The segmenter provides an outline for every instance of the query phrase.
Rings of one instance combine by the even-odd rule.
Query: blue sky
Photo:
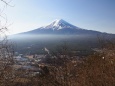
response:
[[[14,5],[14,7],[7,7],[5,11],[6,14],[8,19],[8,23],[11,24],[9,28],[10,35],[11,34],[18,33],[27,31],[35,29],[41,26],[47,25],[48,24],[54,20],[57,19],[63,19],[76,26],[86,29],[94,30],[99,31],[111,33],[115,33],[115,0],[12,0],[11,5]]]

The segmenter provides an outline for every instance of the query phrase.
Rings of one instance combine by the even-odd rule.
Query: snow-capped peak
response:
[[[49,24],[49,25],[42,27],[40,28],[45,29],[50,29],[57,30],[65,28],[72,28],[76,29],[77,27],[69,23],[62,19],[56,19],[56,20]]]

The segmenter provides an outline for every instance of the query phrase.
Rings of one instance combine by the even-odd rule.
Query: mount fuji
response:
[[[113,37],[115,37],[115,35],[113,34],[104,33],[97,31],[89,30],[81,28],[80,28],[69,23],[62,19],[58,19],[49,24],[45,26],[43,26],[34,30],[33,30],[26,32],[21,33],[10,36],[9,39],[15,43],[16,43],[18,48],[17,49],[18,52],[24,53],[30,50],[31,53],[35,53],[39,51],[42,52],[43,52],[43,48],[46,47],[50,50],[52,50],[56,45],[60,45],[62,41],[63,42],[67,42],[70,46],[71,48],[75,48],[76,47],[80,49],[90,49],[98,46],[97,35],[100,36],[107,37],[105,38],[109,39]]]
[[[42,35],[46,34],[47,36],[47,34],[56,35],[54,34],[59,35],[83,35],[81,34],[87,35],[85,34],[89,35],[93,34],[91,35],[103,34],[101,32],[97,31],[83,29],[73,25],[69,23],[62,19],[56,19],[56,20],[49,24],[50,25],[43,26],[34,30],[22,33],[20,34],[30,35],[34,34],[35,36],[37,34],[38,36],[39,34]]]

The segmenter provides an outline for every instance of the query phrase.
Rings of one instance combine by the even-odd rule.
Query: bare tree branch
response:
[[[13,7],[15,6],[10,5],[10,2],[13,0],[8,1],[8,2],[4,0],[0,0],[8,6]]]

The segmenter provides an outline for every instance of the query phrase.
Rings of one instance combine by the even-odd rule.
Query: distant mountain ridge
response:
[[[103,34],[107,34],[105,33],[104,33],[97,31],[83,29],[73,25],[69,23],[62,19],[57,19],[48,25],[38,28],[37,29],[22,33],[21,34],[29,35],[36,34],[40,35],[39,34],[41,35],[42,33],[42,35],[45,34],[49,34],[64,35],[83,35],[81,34],[86,35],[87,34],[88,35],[92,35]]]

